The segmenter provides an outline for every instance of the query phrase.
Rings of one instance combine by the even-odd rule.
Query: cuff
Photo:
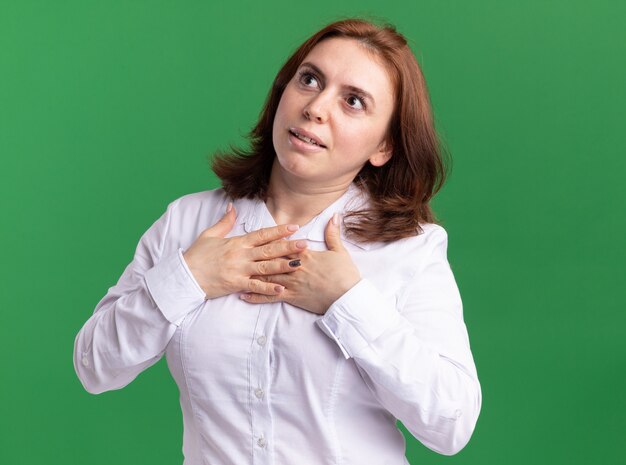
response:
[[[368,346],[386,331],[398,323],[400,315],[397,311],[393,302],[388,301],[373,284],[365,279],[363,279],[331,305],[328,311],[316,322],[323,332],[333,339],[339,346],[346,358],[352,357]]]
[[[172,323],[178,326],[186,314],[202,305],[205,300],[205,293],[195,280],[182,255],[182,249],[179,248],[177,252],[166,257],[145,273],[145,282],[152,298],[166,319]]]

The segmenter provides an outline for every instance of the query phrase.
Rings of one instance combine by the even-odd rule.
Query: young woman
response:
[[[465,327],[459,293],[446,257],[447,234],[435,221],[428,203],[443,181],[444,169],[423,76],[403,36],[391,28],[356,19],[332,23],[304,42],[278,73],[251,139],[251,150],[216,156],[213,168],[224,184],[221,189],[188,195],[172,202],[163,216],[142,236],[132,262],[102,300],[75,340],[75,370],[86,389],[93,394],[123,387],[166,354],[168,366],[179,387],[184,423],[184,464],[406,464],[404,439],[396,424],[397,418],[424,445],[443,454],[454,454],[468,443],[480,411],[481,393]]]

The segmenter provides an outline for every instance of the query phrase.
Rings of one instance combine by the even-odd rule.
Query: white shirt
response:
[[[422,234],[390,243],[360,244],[342,237],[363,279],[334,303],[322,317],[285,303],[249,304],[232,295],[205,301],[205,295],[181,256],[203,230],[220,220],[229,200],[222,189],[187,195],[171,203],[163,216],[142,236],[134,257],[115,286],[111,287],[75,339],[74,367],[86,390],[94,394],[123,387],[165,354],[169,368],[179,388],[184,425],[183,449],[186,465],[267,464],[406,465],[404,438],[396,425],[396,418],[424,445],[442,454],[452,454],[464,447],[473,431],[481,406],[481,392],[462,315],[461,299],[446,257],[447,235],[442,227],[424,223]],[[325,250],[324,229],[334,212],[344,213],[363,201],[356,187],[351,187],[341,198],[293,235],[293,239],[306,239],[312,250]],[[240,235],[276,224],[262,201],[240,198],[233,203],[239,216],[230,236]]]

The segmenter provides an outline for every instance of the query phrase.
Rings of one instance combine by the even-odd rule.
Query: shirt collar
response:
[[[347,191],[338,199],[296,232],[290,239],[306,239],[310,241],[325,242],[325,228],[334,213],[339,213],[340,217],[351,211],[359,210],[365,207],[367,203],[366,195],[356,185],[351,184]],[[242,225],[246,233],[252,232],[262,228],[275,226],[276,224],[263,201],[259,199],[251,199],[243,198],[235,201],[234,205],[237,212],[237,223]],[[341,236],[342,240],[362,249],[367,250],[371,248],[373,244],[360,242],[346,236],[342,225]]]

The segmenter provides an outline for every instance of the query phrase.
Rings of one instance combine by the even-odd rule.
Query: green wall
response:
[[[622,1],[403,1],[384,6],[382,1],[243,2],[93,1],[33,2],[0,2],[0,191],[2,234],[0,353],[0,464],[156,465],[181,463],[182,424],[177,391],[163,360],[123,390],[92,397],[83,390],[71,366],[74,336],[130,260],[139,237],[177,196],[218,186],[205,158],[215,150],[241,141],[258,112],[275,72],[291,50],[313,31],[334,18],[357,14],[385,17],[407,35],[427,77],[440,130],[455,160],[452,176],[434,205],[450,235],[449,256],[464,298],[465,316],[483,389],[484,404],[475,434],[467,448],[453,458],[435,455],[410,437],[407,452],[412,464],[626,464],[621,444],[626,430],[626,318],[624,310],[626,130],[626,4]]]

